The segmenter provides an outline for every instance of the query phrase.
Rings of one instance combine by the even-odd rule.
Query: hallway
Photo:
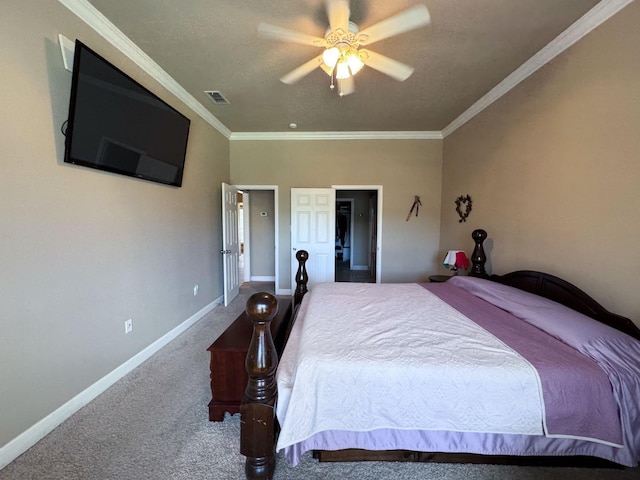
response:
[[[375,283],[375,278],[372,277],[370,270],[350,270],[349,265],[350,261],[342,261],[336,260],[335,267],[335,282],[346,282],[369,283]]]

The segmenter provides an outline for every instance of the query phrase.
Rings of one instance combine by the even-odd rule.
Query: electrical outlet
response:
[[[199,289],[199,284],[195,284],[194,288],[193,289],[193,294],[195,297],[198,293]]]
[[[125,321],[125,333],[127,334],[131,332],[133,328],[132,323],[132,319],[129,319]]]

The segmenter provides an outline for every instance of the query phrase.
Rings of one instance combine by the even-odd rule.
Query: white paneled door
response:
[[[237,200],[239,191],[234,187],[228,184],[222,183],[222,212],[223,246],[221,252],[223,259],[223,287],[224,303],[226,307],[239,293],[239,251],[238,228],[238,204]]]
[[[295,276],[298,265],[295,255],[298,250],[305,250],[310,254],[307,263],[307,270],[309,278],[308,289],[319,282],[335,282],[335,190],[331,188],[318,189],[300,188],[291,188],[291,237],[292,289],[295,289]]]

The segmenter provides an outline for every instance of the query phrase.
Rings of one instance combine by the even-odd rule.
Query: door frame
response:
[[[376,283],[381,283],[381,273],[382,251],[382,226],[383,212],[382,208],[383,204],[383,185],[332,185],[332,188],[337,191],[340,190],[358,190],[367,191],[365,190],[377,191],[377,231],[376,254]]]
[[[275,259],[275,291],[278,295],[281,290],[279,270],[279,197],[277,185],[257,185],[235,184],[233,186],[242,191],[248,190],[249,198],[249,204],[248,208],[250,209],[250,192],[258,190],[263,191],[274,191],[274,213]],[[244,259],[245,263],[245,279],[247,274],[246,272],[250,270],[250,245],[246,245],[251,242],[250,222],[246,221],[244,233],[245,240],[250,239],[245,244],[245,254],[247,254]],[[246,203],[245,206],[245,220],[249,217]]]
[[[243,201],[243,253],[244,271],[242,281],[242,283],[251,281],[250,262],[250,245],[251,241],[250,222],[250,208],[251,196],[249,191],[243,191],[240,189],[242,191]]]

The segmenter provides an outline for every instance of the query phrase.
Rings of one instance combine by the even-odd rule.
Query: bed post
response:
[[[246,457],[245,468],[246,478],[250,480],[270,480],[273,476],[275,468],[275,407],[277,396],[277,389],[275,375],[278,357],[270,329],[270,323],[277,313],[278,307],[276,298],[268,293],[261,292],[253,295],[247,300],[246,313],[253,323],[253,334],[248,350],[245,364],[248,374],[248,381],[241,407],[241,426],[240,453]]]
[[[307,273],[305,264],[309,256],[308,252],[305,250],[301,250],[296,253],[296,258],[299,264],[295,278],[296,283],[296,287],[294,297],[294,307],[300,304],[304,295],[307,293],[308,274]]]
[[[483,242],[487,237],[487,232],[482,229],[477,229],[472,232],[472,237],[475,242],[475,247],[472,254],[472,267],[469,275],[479,277],[485,277],[487,276],[485,268],[486,257],[483,246]]]

